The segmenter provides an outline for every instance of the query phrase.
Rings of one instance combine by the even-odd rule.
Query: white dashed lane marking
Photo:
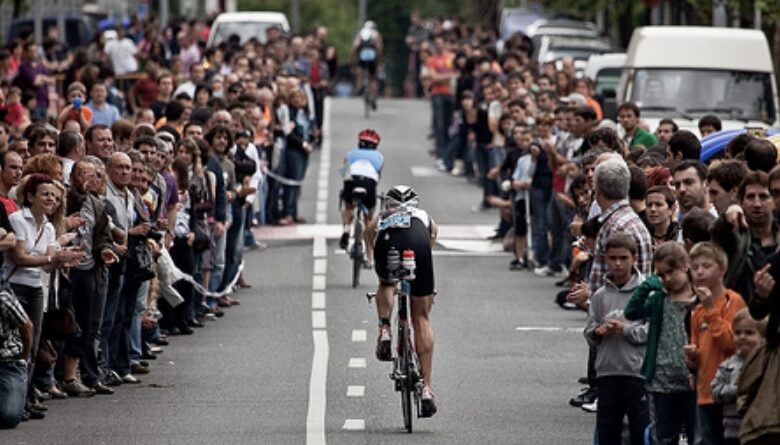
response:
[[[349,360],[348,368],[355,369],[366,368],[366,359],[364,358],[356,358],[354,357]]]
[[[361,431],[365,430],[365,419],[346,419],[344,424],[342,428],[343,430],[352,431]]]
[[[326,329],[326,316],[325,311],[312,311],[312,329]]]
[[[365,386],[360,385],[357,385],[353,386],[348,386],[347,391],[347,397],[363,397],[365,394]]]
[[[326,292],[312,292],[312,309],[325,309],[326,301]]]
[[[352,331],[351,340],[353,342],[365,342],[367,338],[367,334],[366,330],[362,329],[356,329]]]

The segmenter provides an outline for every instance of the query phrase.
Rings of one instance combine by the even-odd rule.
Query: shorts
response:
[[[526,236],[528,233],[527,217],[526,206],[526,201],[523,199],[513,202],[514,212],[515,236]]]
[[[360,67],[368,72],[372,78],[376,76],[377,69],[377,65],[376,61],[359,61],[358,63]]]
[[[389,273],[387,269],[387,254],[391,247],[395,247],[400,253],[409,248],[414,251],[416,264],[415,279],[410,282],[410,293],[412,297],[423,297],[434,294],[434,276],[431,245],[430,244],[430,231],[420,220],[413,218],[410,228],[404,229],[389,229],[378,233],[374,249],[374,259],[375,271],[381,280],[385,282],[389,280]]]
[[[377,182],[371,178],[360,176],[354,176],[349,180],[344,181],[341,197],[345,202],[351,203],[353,199],[352,191],[357,187],[361,187],[365,189],[367,193],[361,200],[362,204],[369,210],[369,214],[376,206],[377,198],[376,190]]]

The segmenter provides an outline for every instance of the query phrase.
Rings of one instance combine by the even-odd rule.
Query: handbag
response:
[[[141,282],[151,280],[155,275],[153,257],[152,251],[144,239],[134,245],[131,249],[127,258],[127,273],[130,279],[134,281]]]
[[[195,236],[193,242],[192,247],[195,252],[201,252],[207,250],[211,247],[212,241],[210,231],[208,226],[208,222],[204,221],[196,221],[193,225],[193,232]]]
[[[61,293],[60,283],[61,271],[57,268],[52,277],[52,284],[50,287],[50,296],[53,296],[53,303],[44,314],[42,326],[42,334],[44,338],[50,339],[61,340],[69,338],[78,331],[78,325],[70,308],[60,307],[59,302],[60,291]]]

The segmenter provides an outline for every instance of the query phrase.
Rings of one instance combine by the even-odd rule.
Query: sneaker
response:
[[[435,396],[430,387],[426,385],[423,390],[420,400],[420,417],[427,418],[432,417],[437,411],[437,407],[435,401]]]
[[[443,172],[447,172],[447,168],[443,159],[439,158],[437,158],[436,161],[436,167],[438,171]]]
[[[349,237],[349,233],[345,232],[341,235],[339,242],[339,247],[342,249],[346,250],[348,246]]]
[[[598,410],[598,399],[596,399],[591,403],[587,404],[583,404],[580,408],[584,411],[590,413],[596,413]]]
[[[465,162],[462,160],[456,160],[455,159],[453,168],[450,173],[453,176],[463,176],[465,172]]]
[[[574,407],[581,407],[586,404],[590,404],[594,402],[597,398],[597,390],[594,388],[587,387],[582,390],[580,394],[570,399],[569,404]]]
[[[521,270],[526,268],[526,265],[524,260],[518,259],[516,258],[510,262],[509,269],[512,270]]]
[[[379,334],[377,340],[376,352],[376,356],[379,361],[392,361],[392,338],[391,331],[389,326],[381,326],[379,329]]]
[[[121,378],[124,383],[131,384],[137,384],[141,383],[141,381],[131,374],[127,374],[122,377]]]
[[[104,380],[105,380],[104,384],[108,386],[119,386],[123,384],[124,382],[122,378],[115,372],[113,371],[109,371],[106,375]]]
[[[80,381],[77,379],[73,379],[73,380],[62,382],[61,389],[68,394],[69,397],[90,397],[96,394],[95,390],[86,386]]]
[[[535,268],[534,270],[534,274],[538,276],[547,276],[550,271],[549,267],[545,265],[545,266]]]
[[[363,268],[369,270],[373,269],[373,263],[371,260],[365,259],[363,262]]]

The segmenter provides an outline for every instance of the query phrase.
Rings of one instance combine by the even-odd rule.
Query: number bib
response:
[[[407,213],[395,213],[380,221],[379,224],[379,230],[382,231],[389,229],[400,228],[409,228],[411,224],[411,214]]]

